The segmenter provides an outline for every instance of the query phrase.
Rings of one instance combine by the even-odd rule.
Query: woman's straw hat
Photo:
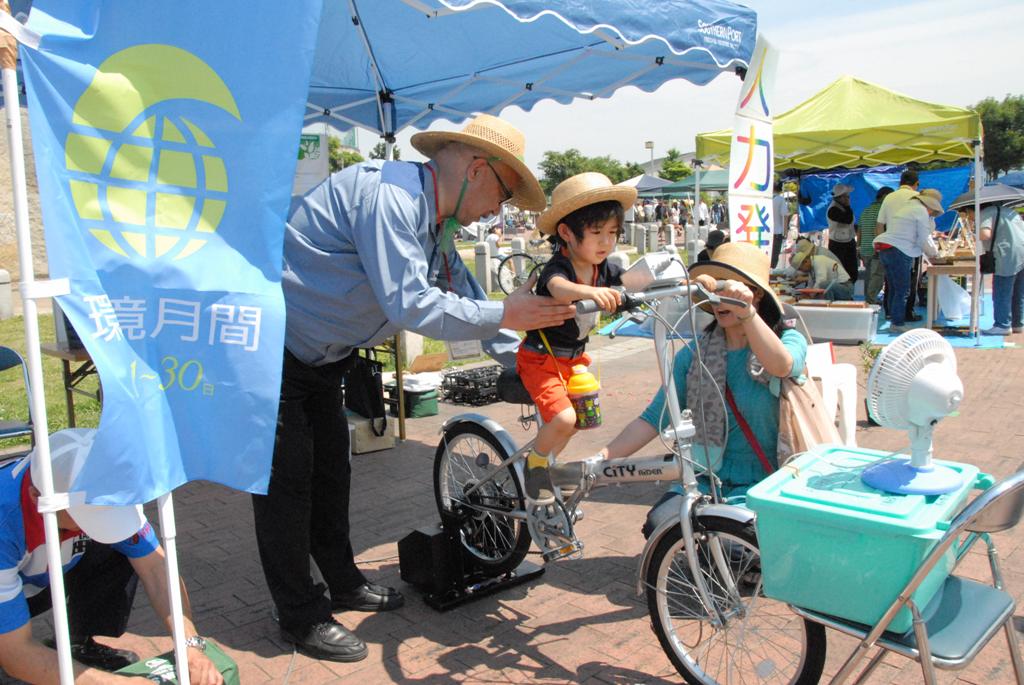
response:
[[[782,307],[776,295],[769,285],[770,261],[768,255],[755,245],[744,242],[727,242],[715,249],[712,261],[698,263],[690,267],[689,272],[691,279],[706,273],[717,280],[739,280],[750,286],[755,286],[763,292],[761,307],[767,302],[775,309],[776,320],[781,317]],[[706,302],[700,306],[709,312],[713,308]]]
[[[942,197],[941,192],[936,189],[925,189],[916,195],[917,199],[923,203],[927,208],[940,214],[945,212],[942,206]]]
[[[626,210],[636,201],[637,191],[634,187],[613,184],[606,175],[596,172],[585,172],[571,177],[561,182],[552,192],[552,205],[539,216],[537,225],[542,234],[553,234],[559,222],[577,209],[599,202],[615,200]]]
[[[793,254],[791,261],[791,263],[794,267],[799,268],[807,258],[813,256],[814,252],[814,244],[807,240],[805,245],[800,245],[798,249]]]
[[[512,189],[511,203],[520,208],[533,211],[542,211],[546,204],[546,197],[539,183],[524,161],[525,149],[525,137],[521,131],[499,118],[483,113],[468,122],[460,132],[440,131],[420,132],[412,136],[410,142],[415,149],[428,158],[432,158],[448,142],[459,142],[486,152],[514,170],[519,177],[519,181]]]

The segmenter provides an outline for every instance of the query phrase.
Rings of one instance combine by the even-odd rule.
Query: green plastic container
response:
[[[423,391],[415,391],[406,389],[404,393],[405,397],[405,412],[406,418],[418,418],[438,415],[439,410],[438,403],[439,398],[437,389]],[[391,416],[398,416],[398,402],[395,382],[384,385],[386,396],[385,400],[389,407]]]
[[[959,490],[940,496],[902,495],[882,492],[866,486],[859,477],[864,468],[891,454],[867,449],[822,446],[799,457],[747,491],[747,506],[756,512],[764,594],[791,604],[864,624],[875,624],[901,591],[954,516],[961,510],[978,477],[978,468],[967,464],[937,461],[963,474],[963,484]],[[952,570],[955,559],[955,544],[914,593],[913,599],[921,608],[930,600]],[[911,613],[904,607],[892,622],[889,630],[902,633],[912,627]]]

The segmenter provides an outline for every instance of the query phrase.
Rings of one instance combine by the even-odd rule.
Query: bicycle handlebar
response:
[[[622,299],[620,304],[616,309],[616,313],[632,310],[642,304],[667,297],[699,294],[704,296],[704,301],[714,304],[718,303],[739,306],[746,306],[745,302],[734,298],[720,297],[696,283],[657,288],[641,292],[629,293],[622,290]],[[589,314],[602,310],[594,300],[580,300],[575,303],[578,314]],[[716,283],[716,289],[724,286],[725,281],[719,279]]]

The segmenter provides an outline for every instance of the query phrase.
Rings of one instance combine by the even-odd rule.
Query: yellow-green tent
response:
[[[801,104],[774,119],[775,170],[796,169],[821,169],[950,160],[974,157],[972,141],[980,139],[980,119],[978,114],[967,109],[916,100],[850,76],[844,76]],[[729,163],[731,129],[697,135],[696,155],[703,161],[725,166]]]

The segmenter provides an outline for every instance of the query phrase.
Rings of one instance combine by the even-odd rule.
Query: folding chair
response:
[[[989,534],[1010,529],[1018,523],[1024,510],[1024,469],[983,492],[951,522],[948,530],[925,558],[907,585],[874,627],[852,623],[839,618],[792,606],[798,615],[860,639],[860,642],[831,683],[844,683],[852,674],[863,657],[874,647],[880,648],[855,682],[863,683],[889,650],[920,662],[924,682],[930,685],[936,683],[935,669],[956,670],[967,666],[1001,628],[1005,631],[1017,685],[1024,685],[1024,668],[1013,624],[1015,603],[1011,595],[1005,591],[997,553]],[[919,608],[911,599],[913,593],[950,547],[956,545],[956,567],[979,538],[987,544],[993,586],[951,574],[925,607]],[[904,606],[910,607],[914,626],[904,634],[886,632],[886,628]]]
[[[30,395],[30,389],[28,372],[23,359],[19,353],[11,348],[0,346],[0,373],[16,367],[20,367],[22,374],[25,393],[25,410],[24,414],[25,420],[3,417],[0,421],[0,439],[12,438],[27,435],[31,436],[33,431],[29,401]]]

